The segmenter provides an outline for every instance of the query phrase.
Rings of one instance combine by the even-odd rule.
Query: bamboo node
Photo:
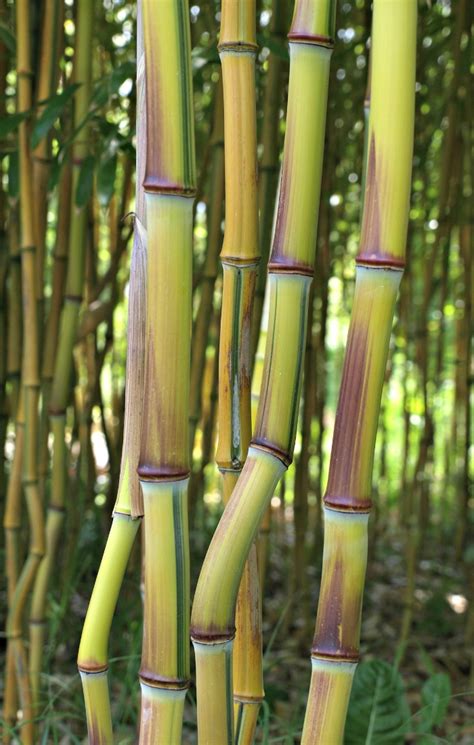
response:
[[[228,255],[222,255],[222,253],[220,257],[222,265],[240,268],[251,268],[259,266],[260,262],[260,256],[249,257],[244,258],[236,256]]]
[[[101,675],[108,671],[108,664],[102,665],[94,663],[80,662],[78,661],[77,665],[79,672],[84,674],[91,675],[96,675],[94,674]]]
[[[377,255],[370,253],[360,252],[356,258],[356,265],[359,266],[377,269],[388,270],[403,272],[406,263],[403,258],[394,257],[383,253]]]
[[[179,678],[173,678],[156,674],[152,671],[140,669],[139,674],[139,678],[141,682],[150,687],[155,688],[162,688],[174,690],[187,690],[190,685],[190,680]]]
[[[192,641],[200,644],[215,645],[221,645],[226,644],[234,639],[236,630],[235,626],[229,629],[212,631],[212,628],[207,631],[202,631],[191,626],[190,635]]]
[[[370,513],[372,508],[372,500],[369,498],[363,498],[353,497],[346,495],[330,495],[326,494],[323,500],[325,506],[335,511],[344,512]]]
[[[309,34],[296,31],[291,31],[288,35],[288,40],[292,43],[301,43],[314,45],[329,49],[334,48],[334,40],[331,36]]]
[[[217,47],[219,54],[233,53],[234,54],[245,54],[255,56],[258,50],[258,45],[254,43],[246,41],[227,41],[219,43]]]
[[[332,653],[328,652],[320,653],[314,644],[311,650],[311,658],[315,660],[321,660],[337,664],[338,663],[342,664],[346,663],[357,664],[361,656],[357,653],[351,653],[343,651],[339,651]]]
[[[250,705],[259,705],[265,700],[265,696],[247,696],[238,694],[234,694],[233,697],[234,702]]]
[[[288,452],[281,449],[274,445],[274,444],[260,438],[256,437],[251,440],[251,446],[264,451],[272,455],[280,460],[284,465],[287,469],[291,465],[292,461],[292,457]]]
[[[314,274],[314,268],[312,265],[291,263],[287,260],[286,262],[282,260],[273,260],[268,263],[268,273],[277,274],[295,274],[313,278]]]
[[[181,184],[171,184],[167,182],[160,181],[159,177],[152,175],[146,175],[143,184],[144,192],[152,194],[159,194],[189,198],[194,198],[196,194],[196,189],[193,187],[188,187]]]
[[[65,294],[64,296],[64,300],[65,302],[69,302],[73,304],[78,304],[78,305],[82,304],[82,295]]]
[[[188,479],[190,474],[189,469],[181,469],[171,466],[166,466],[165,464],[157,466],[150,464],[139,464],[137,471],[140,480],[153,482],[154,481],[179,481]]]

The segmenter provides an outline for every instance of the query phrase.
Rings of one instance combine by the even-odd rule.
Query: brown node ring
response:
[[[270,442],[262,438],[256,437],[251,440],[250,446],[255,448],[260,449],[272,455],[277,458],[283,463],[286,468],[288,468],[292,462],[292,457],[287,451],[283,450],[277,446]]]
[[[291,42],[310,44],[327,48],[332,49],[334,46],[334,39],[331,37],[323,35],[306,34],[306,33],[295,31],[291,31],[288,35],[288,40]]]

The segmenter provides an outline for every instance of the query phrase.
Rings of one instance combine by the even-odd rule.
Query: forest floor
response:
[[[375,551],[371,551],[363,613],[361,655],[363,661],[377,660],[397,666],[403,683],[398,713],[404,721],[403,734],[361,736],[367,711],[373,715],[380,703],[374,699],[374,691],[361,680],[364,704],[351,704],[351,732],[346,731],[346,744],[408,743],[467,745],[474,743],[474,691],[468,689],[472,655],[466,647],[465,638],[468,605],[464,572],[455,569],[452,542],[434,536],[427,538],[423,555],[418,567],[411,639],[402,657],[399,642],[405,580],[404,545],[394,527],[377,528]],[[291,510],[278,510],[273,523],[264,605],[264,641],[265,703],[261,711],[256,743],[296,745],[300,739],[310,675],[309,652],[313,631],[319,579],[320,551],[308,549],[307,566],[302,582],[303,590],[294,591],[293,560],[293,537]],[[42,718],[42,744],[57,743],[64,745],[85,743],[85,721],[80,682],[75,663],[80,631],[87,605],[95,557],[91,554],[87,560],[77,563],[68,582],[68,592],[53,595],[50,623],[49,674],[45,676],[45,706]],[[139,702],[138,672],[141,640],[141,602],[138,581],[140,558],[138,548],[132,558],[130,573],[126,578],[111,635],[111,694],[118,744],[136,742],[136,719]],[[196,743],[195,690],[192,686],[187,699],[184,732],[184,745]],[[195,580],[207,540],[201,532],[195,536]],[[80,536],[80,554],[97,540],[92,529],[89,533]],[[209,518],[207,528],[209,535],[214,521]],[[398,709],[389,691],[386,697]],[[432,685],[435,676],[441,687]]]

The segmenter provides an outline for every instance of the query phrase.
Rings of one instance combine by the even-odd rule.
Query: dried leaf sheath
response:
[[[396,298],[403,269],[410,190],[411,162],[413,142],[416,31],[416,0],[405,0],[395,3],[385,0],[374,0],[368,159],[360,251],[357,258],[355,293],[335,426],[327,490],[325,496],[325,538],[320,596],[312,652],[312,677],[302,739],[303,744],[342,742],[346,712],[355,668],[359,655],[360,623],[367,557],[367,525],[371,504],[372,470],[381,396]],[[335,711],[333,704],[337,697],[339,705]],[[393,29],[403,29],[403,33],[393,33]]]
[[[140,677],[142,692],[140,742],[171,745],[180,741],[184,699],[189,677],[189,558],[187,511],[187,490],[189,470],[189,403],[192,261],[193,198],[195,190],[194,142],[191,79],[189,15],[188,4],[185,0],[166,0],[158,5],[152,0],[142,0],[146,79],[147,150],[144,184],[148,242],[144,388],[145,402],[138,472],[144,495],[145,549],[145,588],[143,641]]]
[[[265,356],[265,367],[255,435],[240,477],[213,538],[201,571],[195,596],[192,619],[192,637],[195,645],[228,645],[234,634],[234,615],[237,592],[245,562],[262,517],[278,481],[292,457],[302,368],[297,364],[302,358],[305,343],[308,290],[313,271],[324,135],[330,52],[330,34],[327,28],[319,28],[316,40],[313,27],[308,26],[309,37],[302,43],[298,38],[290,43],[291,60],[287,127],[276,228],[269,268],[270,294],[270,325]],[[219,677],[217,688],[227,686],[229,700],[231,695],[226,678]],[[200,743],[211,743],[205,733],[199,732]],[[320,46],[320,36],[324,36],[324,46]]]

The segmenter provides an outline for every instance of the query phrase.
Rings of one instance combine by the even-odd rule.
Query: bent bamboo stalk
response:
[[[371,504],[372,469],[380,403],[395,303],[404,263],[410,192],[414,121],[416,26],[416,0],[374,0],[371,82],[371,105],[369,119],[367,170],[360,250],[357,257],[355,293],[335,426],[327,490],[324,499],[325,533],[321,587],[312,653],[312,675],[302,739],[304,745],[342,742],[346,713],[354,672],[358,661],[362,600],[367,559],[367,527]],[[395,28],[403,29],[403,34],[392,33]]]
[[[332,23],[331,3],[321,0],[297,0],[289,38],[291,57],[287,127],[274,240],[269,266],[270,318],[262,387],[255,431],[242,472],[210,545],[197,586],[192,615],[192,637],[196,653],[198,700],[198,729],[200,745],[211,742],[232,743],[231,670],[235,604],[245,562],[258,530],[259,524],[277,483],[291,461],[295,438],[306,332],[308,293],[313,272],[323,151]],[[220,695],[219,701],[205,702],[204,694],[211,679]]]
[[[218,48],[222,67],[224,98],[226,221],[221,259],[223,266],[223,289],[219,357],[219,394],[218,425],[219,435],[216,458],[223,480],[224,504],[228,502],[246,457],[251,433],[250,387],[251,371],[251,326],[259,255],[258,234],[255,62],[256,50],[256,9],[254,0],[224,0],[222,4],[221,30]],[[236,631],[233,683],[236,716],[235,743],[252,743],[260,703],[263,697],[261,615],[256,556],[253,547],[250,560],[246,565],[237,603]],[[209,701],[216,693],[213,688],[208,694]],[[203,721],[198,700],[198,717]]]
[[[106,745],[113,739],[112,719],[108,685],[108,644],[113,616],[129,558],[143,513],[143,504],[137,472],[141,439],[141,424],[143,413],[144,359],[145,355],[146,245],[145,221],[142,183],[144,174],[146,143],[145,110],[145,62],[143,50],[142,17],[139,7],[137,22],[137,102],[136,213],[133,248],[130,270],[127,346],[124,431],[118,492],[113,514],[113,521],[85,619],[78,656],[78,664],[83,688],[90,742]]]

